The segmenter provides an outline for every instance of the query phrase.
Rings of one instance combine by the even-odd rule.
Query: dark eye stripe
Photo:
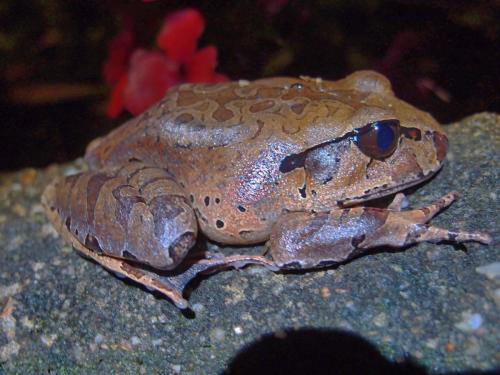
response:
[[[383,159],[389,156],[395,151],[401,133],[409,139],[417,140],[421,140],[421,133],[419,129],[415,128],[405,128],[400,126],[399,120],[395,119],[390,119],[373,122],[349,132],[338,138],[314,146],[297,154],[290,154],[283,158],[278,169],[282,173],[287,173],[299,168],[303,168],[306,157],[309,152],[329,144],[339,143],[347,139],[351,140],[359,147],[362,152],[371,157],[377,159]]]

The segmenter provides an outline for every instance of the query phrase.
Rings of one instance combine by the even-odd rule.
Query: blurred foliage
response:
[[[303,74],[331,79],[337,79],[354,70],[372,68],[381,71],[390,78],[398,95],[417,106],[429,111],[444,123],[455,120],[467,114],[484,110],[500,110],[500,42],[500,1],[357,0],[353,1],[301,0],[188,1],[162,0],[143,2],[139,0],[3,0],[0,4],[0,105],[6,110],[0,130],[1,139],[10,139],[9,144],[0,154],[0,168],[14,168],[24,165],[43,165],[81,155],[87,142],[125,119],[121,117],[114,125],[104,118],[104,108],[108,95],[101,75],[102,65],[106,58],[109,40],[128,24],[132,25],[138,47],[153,48],[159,28],[168,12],[190,6],[199,9],[206,21],[206,28],[199,45],[215,44],[219,52],[219,70],[233,79],[252,79],[264,76]],[[12,156],[22,145],[23,151]]]

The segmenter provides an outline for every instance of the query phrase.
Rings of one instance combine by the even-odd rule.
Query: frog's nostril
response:
[[[448,147],[448,139],[444,133],[434,132],[433,136],[433,140],[436,148],[436,156],[439,162],[442,163],[446,155]]]

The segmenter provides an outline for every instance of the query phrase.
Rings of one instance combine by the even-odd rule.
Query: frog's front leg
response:
[[[474,241],[487,244],[491,242],[491,238],[487,235],[482,233],[471,233],[463,231],[453,231],[436,227],[426,223],[441,210],[451,204],[457,197],[457,193],[449,193],[435,203],[421,209],[401,211],[399,202],[395,204],[389,209],[385,209],[365,207],[355,207],[336,210],[326,213],[317,213],[297,212],[284,215],[274,226],[270,241],[271,252],[276,265],[281,268],[313,268],[338,263],[364,252],[369,249],[382,246],[401,247],[424,241],[433,242],[447,241],[454,242]]]

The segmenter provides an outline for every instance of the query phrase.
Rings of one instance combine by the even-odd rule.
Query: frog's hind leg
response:
[[[195,244],[197,233],[197,223],[195,215],[184,194],[183,190],[165,169],[149,167],[137,162],[131,162],[123,167],[83,173],[59,179],[47,187],[42,199],[49,217],[53,223],[67,229],[69,235],[77,240],[85,247],[96,252],[145,264],[158,269],[173,269],[183,260],[188,250]]]

